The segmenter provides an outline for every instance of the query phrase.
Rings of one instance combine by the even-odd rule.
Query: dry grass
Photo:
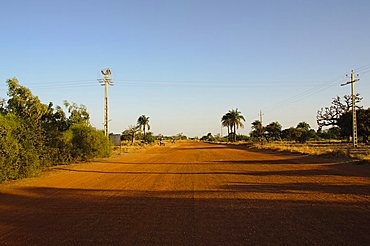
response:
[[[356,150],[351,149],[348,145],[333,143],[330,144],[326,143],[321,143],[317,142],[304,144],[299,144],[288,142],[273,142],[269,143],[254,143],[250,146],[257,149],[265,149],[277,151],[281,151],[294,153],[298,153],[312,155],[324,155],[336,157],[347,157],[357,159],[366,160],[370,160],[370,150],[369,146],[360,148],[360,152],[356,152]]]
[[[138,142],[136,142],[132,144],[123,142],[121,146],[114,146],[112,147],[112,151],[113,155],[118,155],[126,153],[131,153],[136,152],[147,149],[148,148],[154,145],[155,144],[142,144]]]
[[[133,143],[132,143],[128,141],[122,141],[122,143],[121,147],[119,146],[114,146],[112,147],[112,151],[113,155],[119,155],[127,153],[133,153],[142,151],[151,148],[159,146],[159,141],[155,141],[155,142],[149,144],[145,143],[146,144],[139,142],[141,141],[137,141]],[[164,145],[166,146],[170,146],[174,144],[174,142],[168,141],[163,141]]]

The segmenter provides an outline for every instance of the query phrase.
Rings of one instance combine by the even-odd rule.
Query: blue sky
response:
[[[0,97],[6,97],[6,80],[14,76],[45,103],[51,101],[60,106],[64,100],[86,105],[91,115],[91,123],[98,128],[103,129],[104,90],[97,81],[101,68],[110,67],[115,85],[109,88],[110,118],[110,130],[117,133],[134,124],[139,116],[144,114],[150,117],[152,131],[156,134],[174,135],[181,132],[189,136],[201,136],[209,132],[220,133],[220,117],[230,109],[238,108],[246,118],[246,128],[239,131],[244,134],[249,133],[251,123],[258,118],[258,112],[262,110],[264,123],[279,121],[284,128],[297,125],[299,121],[306,121],[316,129],[316,111],[322,107],[329,105],[333,96],[350,94],[350,86],[341,87],[352,68],[361,75],[355,89],[363,96],[362,106],[370,107],[370,10],[370,1],[312,0],[253,1],[241,0],[198,0],[66,1],[11,0],[1,2],[0,28],[1,32],[0,51]]]

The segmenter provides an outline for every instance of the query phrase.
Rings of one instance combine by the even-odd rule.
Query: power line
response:
[[[294,82],[257,82],[237,82],[239,83],[231,82],[222,84],[220,83],[210,83],[209,81],[199,82],[191,82],[177,81],[173,82],[163,81],[164,82],[156,81],[156,82],[148,80],[149,81],[141,80],[139,84],[133,80],[114,80],[117,81],[122,81],[121,85],[139,87],[154,87],[183,87],[185,86],[191,88],[200,88],[204,87],[209,88],[210,86],[214,88],[261,88],[270,87],[273,85],[279,84],[280,86],[285,84],[290,87],[293,83],[296,84],[300,84],[300,86],[306,86],[310,85],[314,83],[318,85],[324,83],[318,81],[312,82],[304,81],[303,84],[298,81]],[[94,86],[91,82],[92,80],[82,80],[89,82],[77,83],[69,81],[63,82],[53,82],[33,83],[29,83],[25,84],[34,88],[63,88],[76,87],[80,87],[87,86],[85,87]]]
[[[364,70],[366,70],[370,68],[370,64],[366,65],[353,69],[356,70],[358,72],[360,72]]]
[[[340,78],[338,78],[332,81],[333,82],[326,83],[323,85],[318,87],[316,86],[310,88],[303,91],[302,92],[297,94],[290,97],[285,97],[284,99],[277,103],[273,106],[269,108],[265,109],[265,111],[269,112],[273,110],[282,106],[283,105],[295,103],[304,99],[319,92],[323,91],[332,87],[336,86]]]

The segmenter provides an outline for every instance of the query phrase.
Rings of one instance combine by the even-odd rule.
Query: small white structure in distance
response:
[[[121,134],[110,134],[109,136],[114,146],[120,146],[121,144]]]

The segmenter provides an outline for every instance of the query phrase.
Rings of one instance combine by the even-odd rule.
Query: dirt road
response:
[[[38,178],[32,178],[0,185],[0,245],[7,245],[280,245],[370,245],[370,167],[366,165],[352,165],[304,156],[250,151],[229,146],[200,143],[183,143],[167,147],[156,147],[140,153],[134,153],[99,161],[78,165],[60,166]]]

